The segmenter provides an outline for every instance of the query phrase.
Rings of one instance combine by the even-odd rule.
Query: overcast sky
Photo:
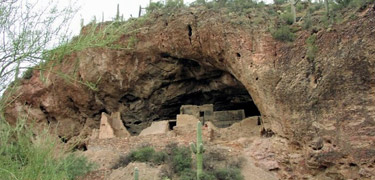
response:
[[[116,14],[117,3],[120,5],[120,14],[123,14],[125,19],[129,18],[131,14],[134,17],[138,17],[139,6],[145,7],[149,5],[149,0],[81,0],[77,1],[81,8],[72,23],[72,30],[74,34],[78,34],[80,27],[80,22],[83,18],[85,24],[89,23],[95,15],[99,22],[102,18],[102,13],[104,13],[104,20],[111,20]],[[196,0],[184,0],[184,4],[188,4]],[[264,2],[273,2],[273,0],[264,0]],[[156,2],[158,0],[152,0],[152,2]]]

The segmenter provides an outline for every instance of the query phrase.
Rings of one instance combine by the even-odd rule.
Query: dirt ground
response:
[[[196,136],[196,132],[195,128],[189,127],[175,127],[175,129],[163,134],[156,134],[144,136],[133,136],[125,138],[97,139],[91,139],[87,147],[89,148],[83,154],[98,165],[98,169],[86,175],[82,180],[109,180],[132,179],[135,167],[139,168],[140,179],[155,180],[161,179],[160,174],[161,166],[152,166],[148,164],[135,162],[131,163],[125,167],[114,169],[112,168],[118,161],[120,157],[125,155],[134,149],[141,146],[148,145],[153,147],[157,150],[163,150],[168,144],[175,143],[184,146],[188,146],[190,142],[195,142]],[[248,118],[227,128],[216,128],[211,124],[207,127],[203,127],[203,138],[205,146],[209,152],[216,150],[228,157],[240,157],[245,159],[241,171],[246,180],[277,180],[276,172],[279,168],[275,159],[273,159],[272,152],[266,151],[267,147],[272,145],[272,138],[261,137],[260,132],[261,126],[256,126],[256,118]],[[261,143],[261,148],[257,148],[258,144]]]

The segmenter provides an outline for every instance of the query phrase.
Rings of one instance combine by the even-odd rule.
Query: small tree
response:
[[[0,36],[1,40],[0,53],[0,92],[2,92],[13,79],[17,83],[21,72],[29,67],[40,63],[43,59],[43,52],[47,49],[51,48],[55,45],[59,44],[67,39],[68,25],[73,16],[76,11],[71,6],[60,9],[57,8],[58,3],[51,3],[44,5],[37,1],[34,3],[24,0],[2,0],[0,3]]]

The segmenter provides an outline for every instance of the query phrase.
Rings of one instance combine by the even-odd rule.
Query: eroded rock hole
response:
[[[87,151],[88,147],[87,149],[87,144],[85,143],[81,143],[77,144],[75,147],[74,145],[73,151]]]
[[[61,142],[66,143],[68,142],[68,139],[62,136],[58,136],[61,141]]]
[[[191,44],[192,28],[191,25],[188,25],[188,33],[190,44]]]
[[[258,109],[244,85],[228,72],[216,68],[208,65],[203,65],[194,60],[181,58],[173,57],[168,53],[162,53],[159,58],[163,59],[147,67],[147,74],[141,75],[132,89],[124,93],[117,101],[120,105],[121,118],[130,133],[137,134],[149,125],[151,121],[171,120],[175,120],[177,114],[180,114],[180,109],[182,105],[197,105],[212,104],[214,111],[244,110],[245,117],[256,116],[261,116]],[[202,112],[198,115],[204,116],[206,112]],[[173,129],[173,122],[169,127]]]
[[[358,165],[355,163],[349,163],[349,166],[352,167],[356,167]]]

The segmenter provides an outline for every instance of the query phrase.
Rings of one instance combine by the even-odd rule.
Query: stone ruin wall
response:
[[[209,121],[213,123],[216,127],[225,128],[223,127],[228,127],[237,122],[239,122],[244,119],[245,119],[245,112],[243,109],[239,110],[218,111],[214,111],[213,104],[206,104],[201,106],[193,105],[185,105],[181,106],[180,110],[180,114],[187,114],[192,115],[196,117],[201,121],[204,122]]]

